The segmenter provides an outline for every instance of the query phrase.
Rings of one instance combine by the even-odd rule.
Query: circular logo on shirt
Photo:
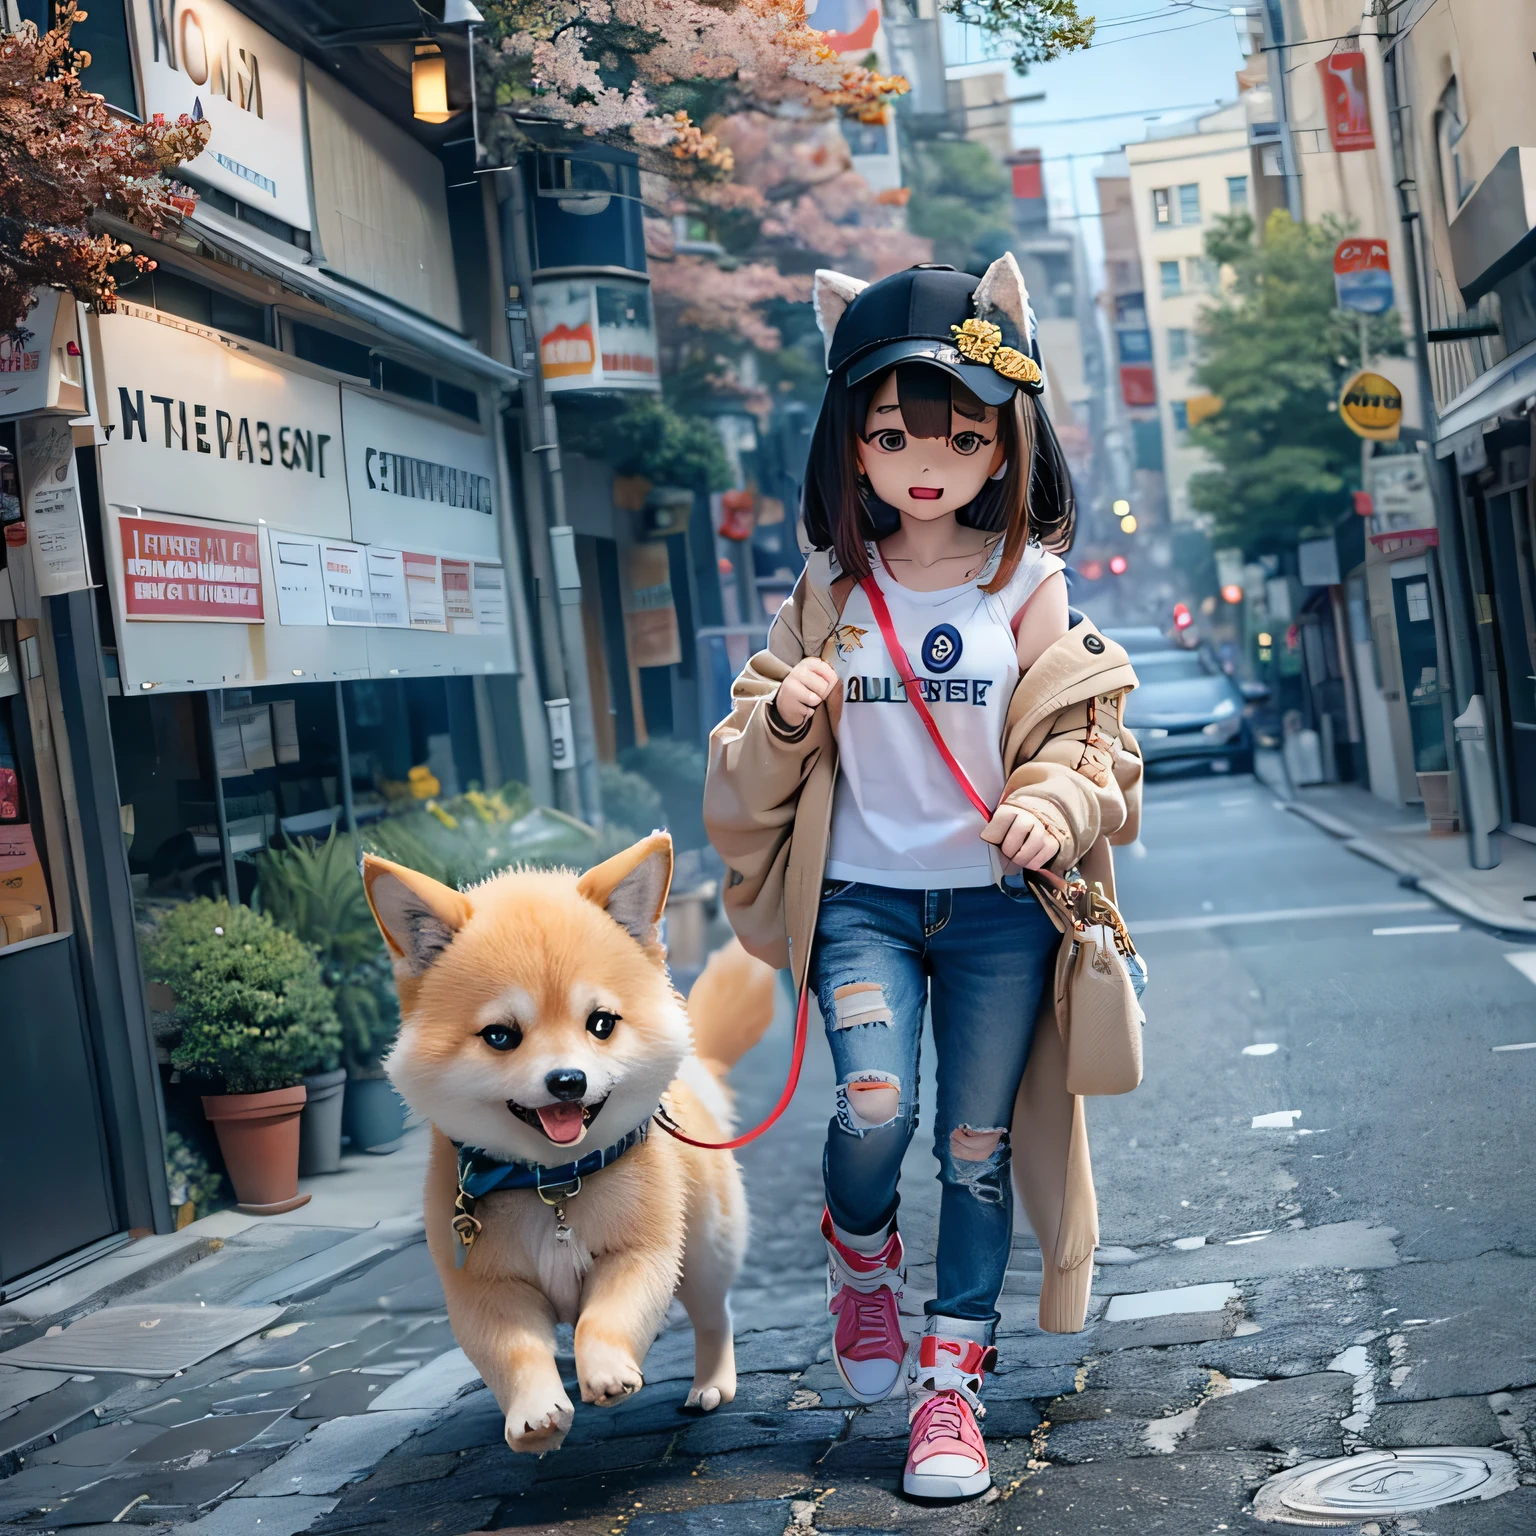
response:
[[[941,674],[950,671],[960,660],[963,648],[961,635],[954,626],[944,623],[934,627],[925,638],[922,647],[922,659],[926,668],[931,672]]]

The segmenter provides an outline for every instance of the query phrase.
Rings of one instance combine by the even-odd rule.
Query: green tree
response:
[[[1219,410],[1192,430],[1191,441],[1208,452],[1218,467],[1191,478],[1191,506],[1213,518],[1216,543],[1239,546],[1251,555],[1291,547],[1306,530],[1330,526],[1341,511],[1344,492],[1359,485],[1360,442],[1340,420],[1335,406],[1344,378],[1360,366],[1362,340],[1359,315],[1336,308],[1332,269],[1332,253],[1349,228],[1331,217],[1315,225],[1297,224],[1281,209],[1268,219],[1260,242],[1252,219],[1245,213],[1222,218],[1206,240],[1207,257],[1232,271],[1233,281],[1221,298],[1203,311],[1198,324],[1197,384],[1222,402]],[[1404,350],[1397,316],[1390,313],[1367,321],[1365,344],[1372,357]]]
[[[1078,16],[1077,0],[940,0],[938,10],[980,30],[987,42],[1006,54],[1013,68],[1022,75],[1032,65],[1051,61],[1065,53],[1089,47],[1095,32],[1095,18]]]
[[[1012,235],[1010,185],[1004,169],[983,144],[962,140],[936,140],[920,143],[913,158],[911,195],[908,205],[908,230],[934,241],[934,260],[979,273],[1007,247]]]

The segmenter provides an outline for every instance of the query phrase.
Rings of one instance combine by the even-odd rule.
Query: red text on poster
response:
[[[265,622],[257,528],[239,525],[214,526],[161,519],[122,517],[118,524],[123,570],[124,615],[135,620],[204,621],[251,624]]]

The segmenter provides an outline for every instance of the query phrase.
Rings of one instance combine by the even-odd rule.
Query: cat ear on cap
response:
[[[989,266],[973,294],[973,307],[978,318],[998,325],[1002,332],[1002,345],[1032,356],[1035,337],[1035,319],[1023,276],[1012,253],[1006,252]]]
[[[817,269],[814,275],[813,292],[813,306],[817,324],[823,335],[827,362],[829,367],[834,334],[838,323],[853,300],[869,285],[862,280],[828,269]]]

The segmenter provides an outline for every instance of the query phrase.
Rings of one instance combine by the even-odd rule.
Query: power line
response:
[[[1192,22],[1184,26],[1164,28],[1152,31],[1132,34],[1110,39],[1103,43],[1092,42],[1088,46],[1088,51],[1129,41],[1137,41],[1162,35],[1190,30],[1224,19],[1231,19],[1222,14],[1212,14],[1199,21]]]
[[[1220,100],[1195,103],[1133,109],[1067,119],[1014,122],[1013,127],[1020,131],[1043,127],[1070,126],[1131,116],[1144,115],[1149,117],[1168,112],[1196,110],[1205,107],[1222,105]]]

